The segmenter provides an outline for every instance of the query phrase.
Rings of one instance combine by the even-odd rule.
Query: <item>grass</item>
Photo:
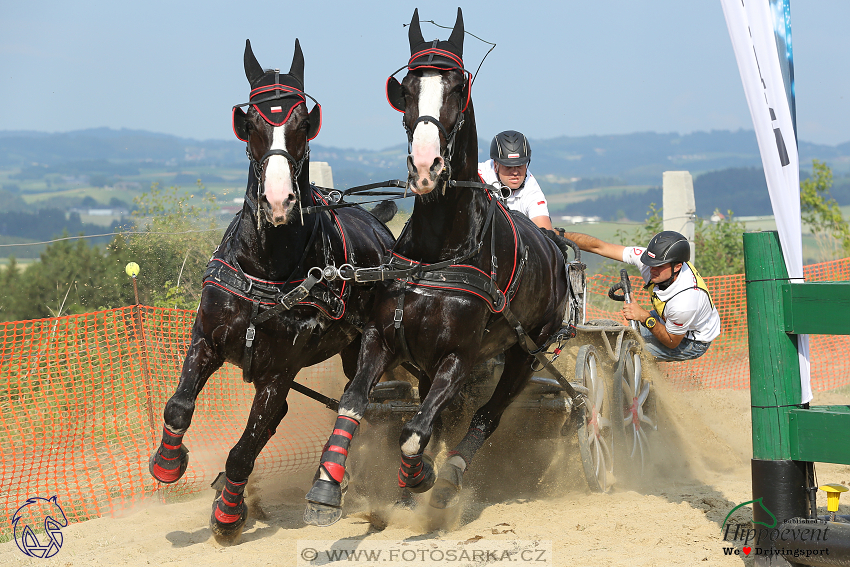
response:
[[[578,191],[559,193],[555,193],[551,191],[547,191],[547,198],[550,206],[560,205],[564,205],[609,195],[617,195],[629,192],[644,192],[655,187],[650,185],[622,185],[618,186],[599,187]]]

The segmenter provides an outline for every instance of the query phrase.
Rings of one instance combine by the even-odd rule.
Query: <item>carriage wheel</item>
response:
[[[612,425],[608,415],[608,408],[606,403],[604,382],[601,375],[600,360],[597,349],[591,345],[583,345],[578,352],[576,362],[576,382],[586,387],[589,391],[587,406],[576,410],[574,419],[576,419],[579,450],[585,475],[589,488],[595,492],[607,492],[610,488],[613,480],[612,437]]]
[[[650,440],[653,432],[657,430],[654,395],[650,383],[644,376],[640,354],[640,346],[636,341],[630,339],[623,343],[614,376],[612,402],[616,473],[619,478],[630,478],[640,479],[648,474],[651,455]]]

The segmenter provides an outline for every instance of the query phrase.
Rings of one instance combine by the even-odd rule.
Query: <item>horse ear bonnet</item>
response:
[[[463,52],[464,30],[462,10],[458,8],[456,23],[448,40],[444,41],[437,40],[425,41],[422,34],[419,20],[418,9],[415,9],[409,28],[409,39],[411,56],[407,66],[407,70],[423,69],[428,68],[441,70],[456,69],[463,73],[469,74],[464,68],[462,58]],[[387,79],[386,90],[387,98],[391,106],[400,112],[404,112],[405,106],[404,98],[400,82],[392,76]],[[465,111],[470,99],[470,83],[468,77],[465,86],[466,101],[463,110]]]
[[[244,59],[245,74],[252,88],[250,95],[251,104],[264,120],[272,126],[282,126],[289,118],[294,108],[300,104],[306,104],[303,76],[304,70],[304,60],[299,40],[296,38],[294,55],[289,73],[283,75],[274,70],[263,70],[254,55],[250,44],[250,40],[246,40]],[[248,142],[247,115],[240,107],[234,107],[232,117],[234,133],[242,141]],[[309,115],[310,127],[307,135],[309,141],[315,138],[321,127],[321,106],[317,103]]]

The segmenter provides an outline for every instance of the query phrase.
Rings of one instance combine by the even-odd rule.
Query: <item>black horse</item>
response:
[[[341,398],[338,419],[321,459],[316,479],[307,496],[306,523],[326,526],[341,518],[341,488],[350,441],[366,409],[370,392],[385,371],[407,360],[423,371],[420,380],[421,407],[404,426],[400,437],[401,465],[398,474],[399,486],[420,494],[438,483],[430,504],[443,509],[455,500],[471,458],[498,426],[502,413],[526,385],[532,373],[532,344],[542,345],[561,328],[568,295],[564,256],[560,250],[523,215],[510,213],[480,181],[477,171],[477,136],[470,92],[470,76],[462,64],[463,24],[460,8],[449,41],[424,42],[415,10],[409,32],[411,54],[405,79],[400,83],[390,76],[386,93],[392,106],[403,113],[410,146],[408,185],[416,195],[413,213],[393,252],[380,269],[381,277],[395,278],[376,287],[376,302],[365,327],[355,377]],[[477,364],[505,351],[505,368],[492,396],[474,415],[468,433],[450,455],[437,480],[431,459],[424,454],[439,414],[460,391],[469,372]],[[358,270],[363,279],[370,279],[366,270]]]
[[[309,184],[309,140],[317,135],[322,118],[319,104],[308,114],[303,83],[304,60],[298,40],[289,74],[262,70],[247,41],[243,65],[252,88],[250,102],[233,108],[233,123],[236,136],[246,142],[250,164],[244,208],[233,220],[207,268],[200,305],[177,389],[165,406],[163,438],[150,460],[150,472],[159,482],[174,483],[183,475],[188,464],[188,451],[181,441],[190,425],[196,399],[210,375],[226,361],[241,367],[246,381],[253,382],[256,392],[244,433],[229,454],[220,496],[214,502],[210,525],[216,538],[228,543],[238,537],[248,515],[243,492],[256,458],[287,412],[287,395],[298,371],[340,353],[346,376],[353,377],[359,345],[361,319],[373,302],[371,290],[337,278],[326,283],[319,268],[355,262],[377,263],[394,242],[391,234],[384,224],[360,207],[304,214],[304,208],[322,204],[326,197]],[[386,214],[390,219],[396,207],[387,201]]]

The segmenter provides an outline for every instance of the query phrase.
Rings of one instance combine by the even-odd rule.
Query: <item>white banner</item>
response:
[[[721,0],[758,142],[771,201],[788,275],[795,281],[803,281],[802,241],[798,157],[796,139],[774,34],[774,21],[768,0]],[[809,344],[807,335],[798,335],[798,346],[802,393],[801,404],[812,400],[808,354]]]

